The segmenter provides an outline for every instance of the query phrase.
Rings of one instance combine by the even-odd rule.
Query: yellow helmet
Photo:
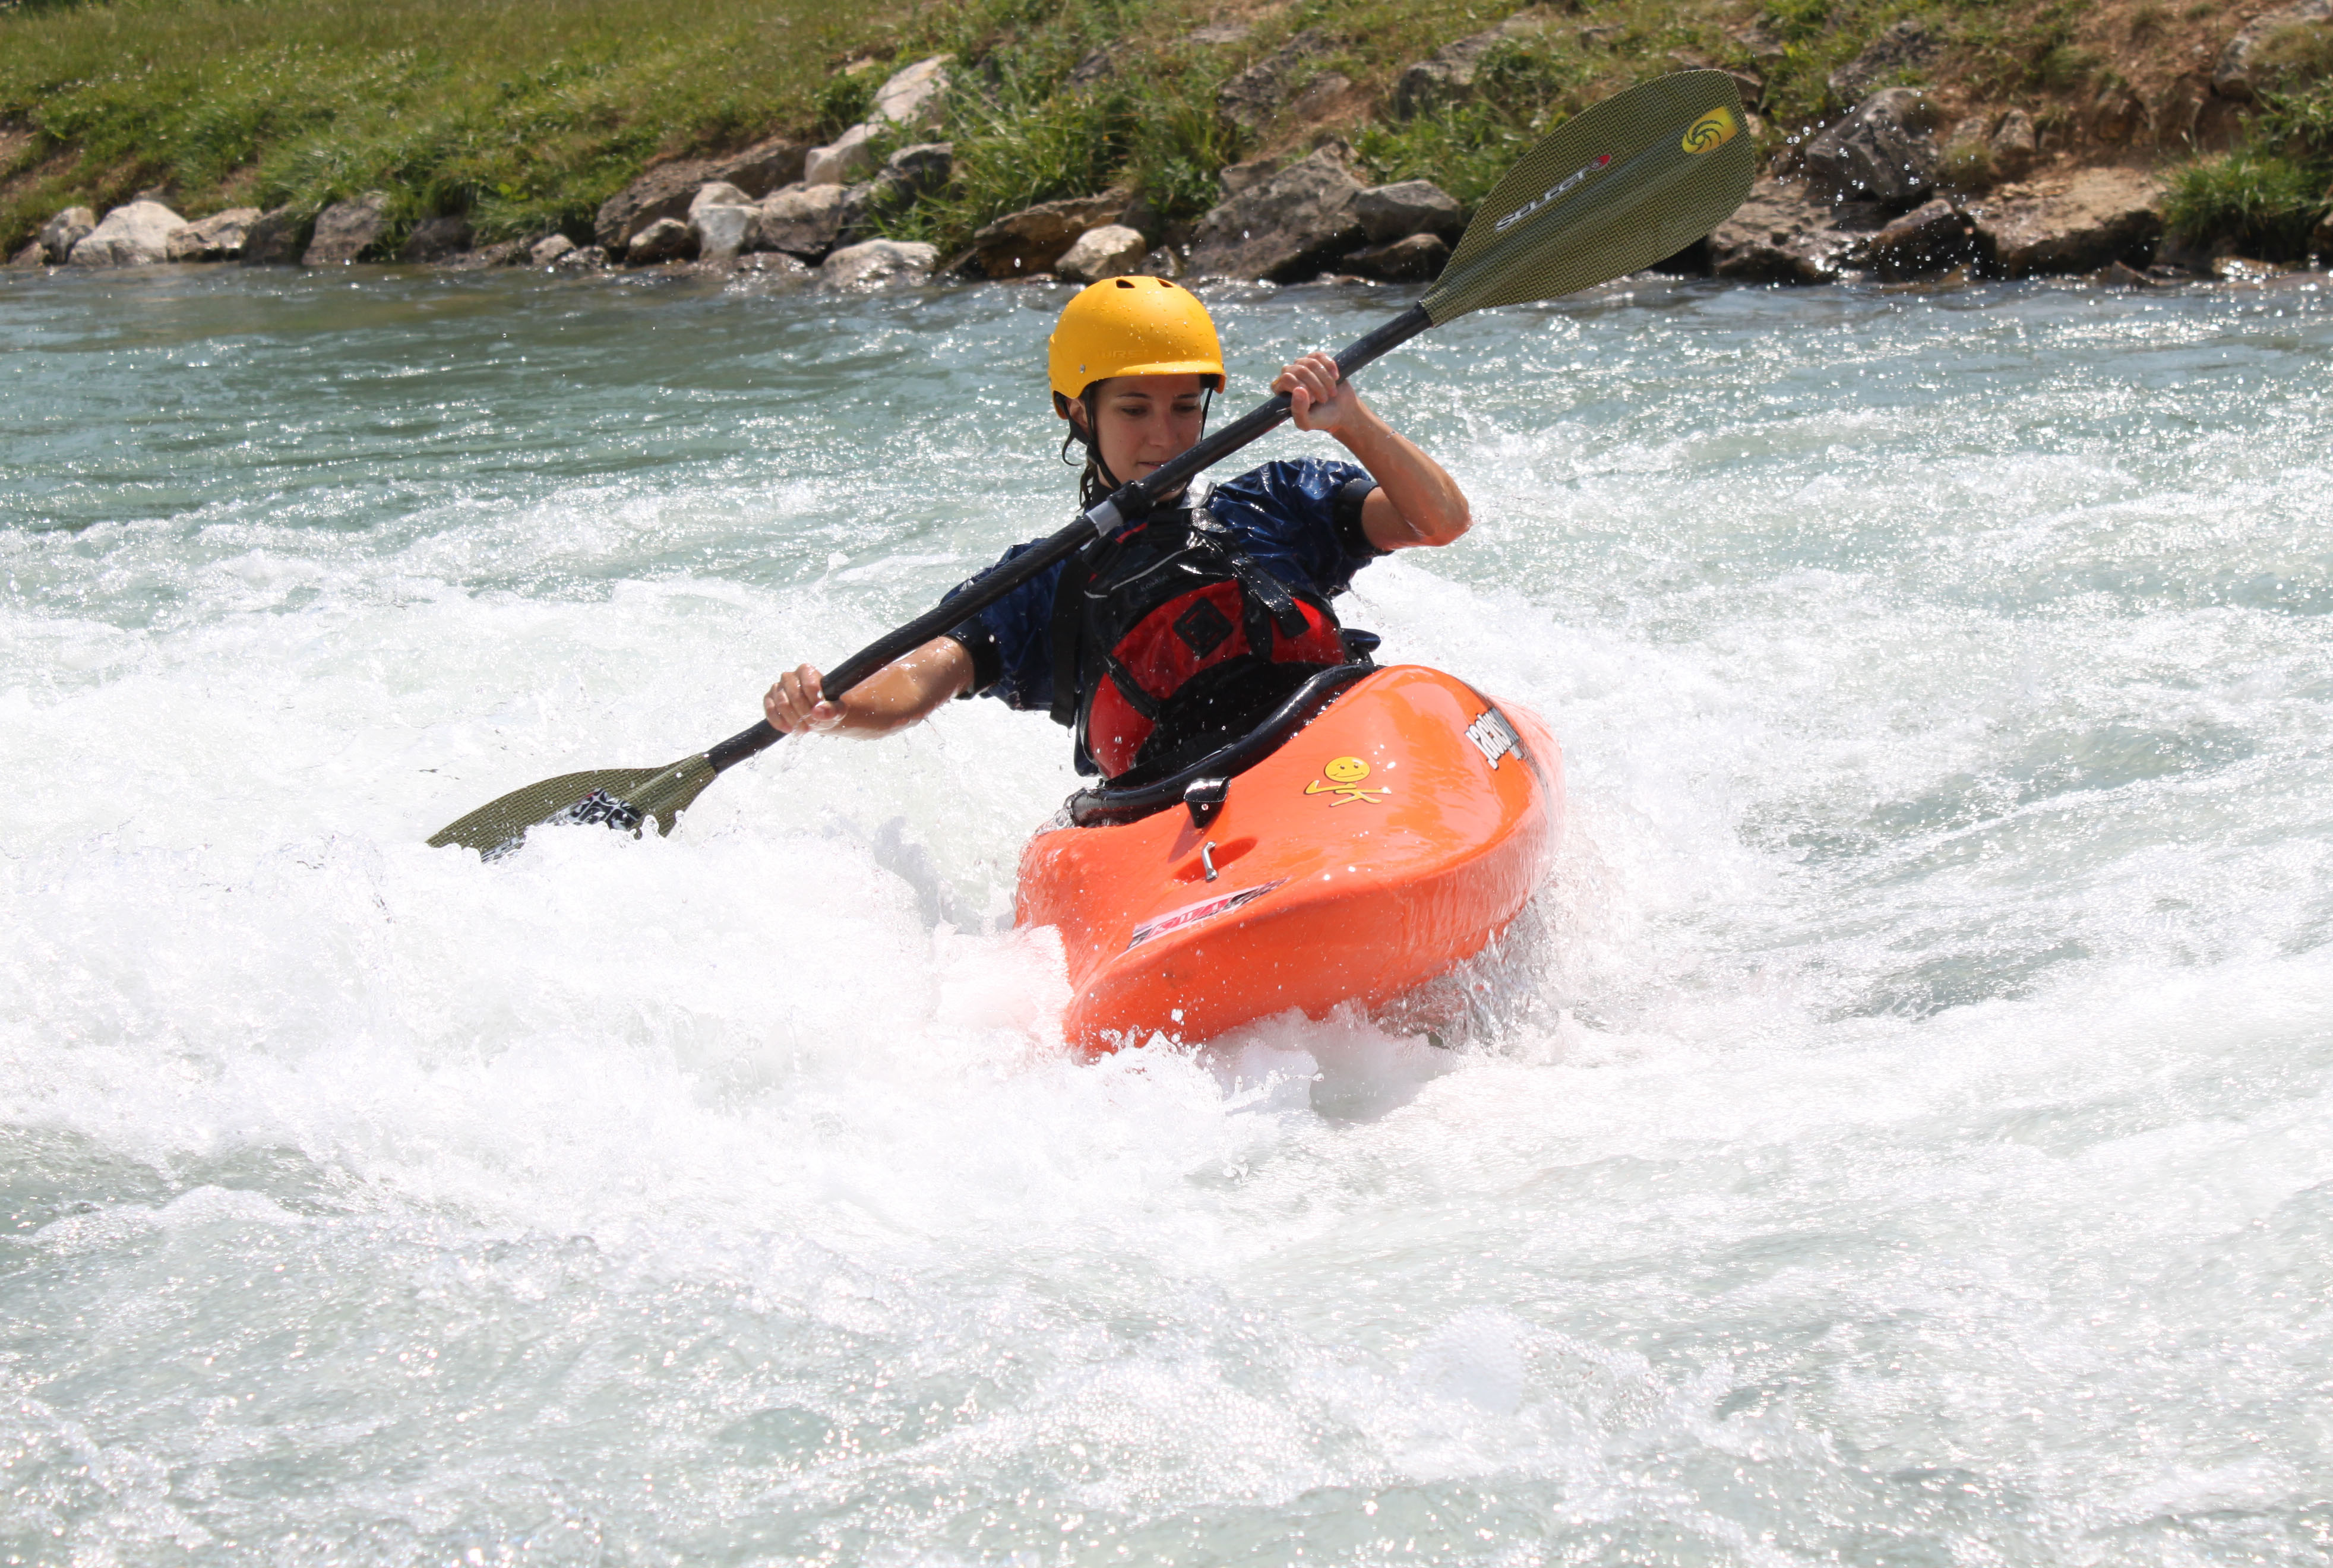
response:
[[[1196,373],[1211,378],[1219,390],[1224,377],[1219,337],[1205,306],[1188,291],[1164,277],[1128,276],[1102,280],[1082,290],[1065,306],[1049,340],[1049,381],[1054,393],[1076,400],[1095,382],[1118,376]]]

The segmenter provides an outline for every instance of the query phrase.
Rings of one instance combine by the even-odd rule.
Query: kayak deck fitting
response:
[[[1070,1043],[1095,1053],[1145,1043],[1155,1034],[1193,1043],[1293,1008],[1317,1019],[1348,1001],[1374,1011],[1476,956],[1512,922],[1549,871],[1562,827],[1561,751],[1535,715],[1483,697],[1458,678],[1428,668],[1346,666],[1313,678],[1253,733],[1182,772],[1136,789],[1080,791],[1060,821],[1027,843],[1019,866],[1016,923],[1061,929],[1073,997],[1061,1024]]]

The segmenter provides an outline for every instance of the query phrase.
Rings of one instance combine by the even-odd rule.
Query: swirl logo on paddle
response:
[[[1712,151],[1733,139],[1741,129],[1738,121],[1728,108],[1721,106],[1702,116],[1686,129],[1681,140],[1682,149],[1688,153],[1700,154]]]

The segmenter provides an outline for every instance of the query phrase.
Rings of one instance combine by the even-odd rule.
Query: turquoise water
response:
[[[1457,322],[1389,356],[1364,385],[1466,484],[1478,527],[1459,547],[1370,567],[1347,619],[1544,715],[1569,749],[1572,832],[1472,1044],[1454,1054],[1350,1017],[1078,1064],[1058,1046],[1059,946],[1008,922],[1016,852],[1072,784],[1061,736],[1041,718],[965,703],[892,744],[792,743],[717,784],[669,841],[567,830],[491,867],[420,840],[502,790],[570,767],[658,765],[743,726],[779,669],[841,656],[1070,507],[1039,369],[1056,292],[1000,287],[848,299],[715,283],[219,271],[0,280],[0,717],[14,784],[0,861],[0,1558],[39,1563],[2165,1563],[2321,1562],[2333,1534],[2327,1336],[2333,1332],[2333,303],[2321,279],[2138,296],[2068,286],[1781,293],[1658,281]],[[1243,408],[1282,359],[1359,335],[1408,297],[1297,289],[1215,295]]]

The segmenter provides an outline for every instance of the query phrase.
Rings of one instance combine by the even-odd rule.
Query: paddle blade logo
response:
[[[1136,927],[1127,945],[1128,951],[1157,938],[1238,909],[1266,895],[1282,884],[1282,879],[1189,905]]]
[[[1685,131],[1681,143],[1683,149],[1689,153],[1699,154],[1710,152],[1730,141],[1740,132],[1740,125],[1729,109],[1722,106],[1699,118]]]
[[[1493,225],[1493,232],[1503,232],[1513,225],[1537,213],[1571,191],[1591,174],[1601,170],[1611,163],[1611,154],[1599,154],[1588,165],[1577,170],[1531,201],[1496,220]]]

